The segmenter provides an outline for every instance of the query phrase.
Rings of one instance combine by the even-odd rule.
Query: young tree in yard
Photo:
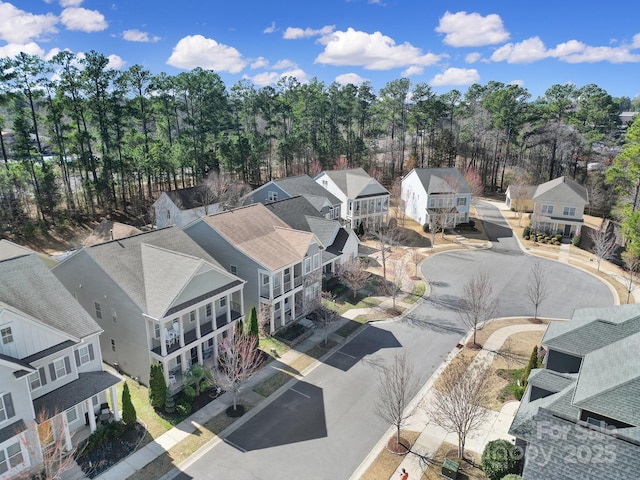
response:
[[[383,287],[384,293],[392,297],[393,305],[393,309],[396,310],[396,299],[398,295],[402,290],[402,287],[408,276],[407,271],[406,259],[404,256],[394,262],[390,270],[390,277]]]
[[[539,306],[547,297],[549,293],[545,273],[540,263],[536,262],[532,267],[530,274],[529,283],[527,289],[527,297],[532,306],[534,306],[534,320],[537,320],[537,315]]]
[[[413,263],[415,267],[415,270],[414,279],[419,279],[418,272],[418,266],[421,261],[422,261],[423,257],[423,256],[419,251],[417,248],[413,248],[410,253],[410,257],[411,263]]]
[[[473,200],[483,195],[484,191],[484,184],[481,176],[477,170],[473,167],[469,167],[464,174],[465,181],[469,186],[471,191],[472,199]]]
[[[406,351],[396,351],[390,365],[381,365],[378,376],[378,393],[374,405],[374,411],[380,418],[396,427],[396,444],[400,445],[401,440],[400,431],[414,411],[408,411],[408,404],[418,391],[419,385],[419,379],[413,366],[410,362]]]
[[[365,286],[367,281],[371,277],[371,273],[367,271],[365,266],[359,258],[356,258],[341,265],[339,271],[340,279],[352,290],[354,299],[356,298],[357,292]]]
[[[233,334],[222,341],[219,345],[218,369],[215,369],[214,374],[217,383],[224,389],[232,392],[233,396],[233,410],[235,413],[238,409],[237,400],[237,395],[244,382],[250,378],[262,366],[263,360],[262,350],[256,349],[254,339],[250,336],[237,329]]]
[[[469,433],[479,427],[489,411],[486,407],[490,396],[488,387],[490,382],[488,370],[479,366],[471,366],[469,361],[455,359],[444,371],[437,381],[430,404],[427,408],[433,422],[447,431],[456,433],[458,437],[458,458],[463,459],[466,440]]]
[[[200,394],[203,386],[211,386],[213,383],[213,379],[210,370],[205,366],[195,363],[184,373],[184,380],[185,388],[192,388],[193,390],[194,397],[198,397]]]
[[[377,234],[377,242],[380,252],[380,259],[383,271],[383,279],[387,281],[387,269],[388,261],[392,253],[392,249],[403,241],[404,234],[404,230],[398,226],[396,219],[392,219],[385,225],[381,225]]]
[[[476,333],[479,325],[492,318],[495,313],[498,306],[498,300],[493,294],[492,286],[486,273],[481,273],[473,275],[464,287],[463,296],[460,303],[459,314],[461,318],[468,327],[473,329],[473,346],[477,346],[476,339]]]
[[[150,368],[150,376],[148,393],[150,402],[154,408],[159,409],[164,406],[167,387],[162,368],[159,364],[152,364]]]
[[[617,247],[614,235],[610,234],[603,225],[597,230],[589,230],[589,237],[593,243],[592,252],[596,257],[597,271],[600,271],[601,260],[610,260],[615,253]]]
[[[122,398],[122,419],[125,425],[132,425],[136,422],[137,418],[137,414],[134,406],[132,402],[128,384],[126,380],[123,387]]]
[[[253,338],[257,349],[259,342],[259,332],[260,332],[257,312],[255,306],[253,306],[250,312],[247,329],[247,334]]]
[[[59,479],[75,466],[75,455],[77,448],[72,446],[69,450],[64,433],[64,425],[63,414],[56,413],[50,418],[44,411],[40,411],[29,428],[20,435],[22,444],[26,446],[30,458],[36,465],[22,474],[18,474],[17,478],[26,480],[34,478]],[[21,453],[16,453],[9,461],[12,467],[21,463],[25,460]]]
[[[324,343],[327,344],[328,340],[328,327],[337,319],[339,315],[337,311],[330,307],[335,303],[335,296],[329,292],[322,292],[322,297],[317,306],[315,313],[319,321],[322,323],[324,331]]]

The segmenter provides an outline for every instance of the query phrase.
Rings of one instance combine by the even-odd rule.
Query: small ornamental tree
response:
[[[526,388],[528,380],[531,370],[539,367],[538,352],[538,346],[534,346],[530,356],[530,358],[521,379],[521,385],[523,389]]]
[[[121,403],[122,401],[122,419],[126,426],[132,425],[136,422],[137,418],[137,414],[134,406],[132,402],[128,384],[126,380],[123,387]]]
[[[149,394],[149,399],[151,404],[154,408],[159,409],[163,407],[165,402],[167,386],[161,366],[158,364],[153,364],[150,369]]]
[[[482,469],[486,476],[491,480],[500,480],[507,475],[518,472],[520,462],[522,455],[521,451],[514,445],[508,441],[503,439],[498,440],[490,441],[486,446],[482,455]]]

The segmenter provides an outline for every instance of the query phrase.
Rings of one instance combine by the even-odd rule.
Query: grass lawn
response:
[[[347,311],[354,308],[370,308],[378,306],[381,302],[380,298],[369,297],[359,294],[354,298],[352,292],[349,292],[336,299],[336,301],[329,304],[329,308],[336,310],[341,316]]]
[[[429,465],[420,480],[440,480],[444,477],[441,476],[442,466],[445,458],[457,459],[457,445],[447,443],[443,443]],[[479,480],[487,480],[486,476],[480,467],[475,467],[463,461],[461,468],[458,472],[458,479]],[[481,461],[480,456],[469,451],[465,451],[465,457],[472,457],[475,464],[480,465]]]
[[[412,293],[404,297],[402,301],[406,303],[411,304],[415,303],[417,300],[423,296],[426,290],[426,285],[422,282],[415,282]]]

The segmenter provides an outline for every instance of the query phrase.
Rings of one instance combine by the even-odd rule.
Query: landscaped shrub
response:
[[[468,224],[470,229],[474,229],[475,227],[475,220],[471,219],[469,219]]]
[[[430,229],[430,225],[428,223],[424,223],[422,227],[424,232],[427,233],[429,233]]]
[[[193,402],[197,395],[195,390],[192,386],[188,385],[183,388],[182,393],[185,400],[190,403]]]
[[[580,247],[581,241],[581,235],[575,235],[572,240],[572,242],[573,246]]]
[[[516,474],[509,474],[505,476],[500,480],[522,480],[522,478],[520,475]]]
[[[192,409],[192,406],[190,402],[183,398],[183,399],[178,400],[177,404],[176,405],[176,410],[180,416],[187,416],[191,413]]]
[[[162,368],[159,364],[153,364],[150,369],[150,373],[149,390],[148,389],[150,403],[154,408],[159,409],[164,406],[167,386]]]
[[[554,238],[559,242],[561,242],[562,238],[563,235],[561,234],[556,234]]]
[[[129,384],[125,381],[123,388],[122,395],[122,418],[123,422],[127,425],[131,425],[135,423],[137,419],[137,416],[135,408],[131,400],[131,397],[128,385]]]
[[[524,237],[525,240],[529,240],[531,238],[527,235],[525,236]]]
[[[529,226],[526,226],[523,231],[523,237],[527,240],[528,240],[530,236],[531,230]]]
[[[164,408],[165,412],[170,414],[175,412],[175,401],[169,389],[167,389],[165,399],[165,403]]]
[[[120,437],[125,430],[125,426],[120,422],[110,422],[110,423],[99,425],[93,433],[87,438],[86,443],[82,446],[81,451],[84,453],[89,453],[95,450],[102,448],[110,439]]]
[[[489,442],[484,449],[482,456],[482,470],[490,480],[501,480],[506,474],[514,473],[518,471],[522,454],[520,450],[507,440],[500,439]]]
[[[530,356],[530,358],[525,370],[521,379],[521,385],[523,389],[527,387],[528,378],[532,369],[538,368],[540,366],[540,362],[538,358],[538,345],[534,346]]]

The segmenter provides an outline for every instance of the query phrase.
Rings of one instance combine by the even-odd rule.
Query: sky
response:
[[[535,2],[499,0],[245,0],[239,1],[201,0],[0,0],[0,57],[12,57],[22,51],[48,59],[63,49],[79,54],[93,49],[109,57],[111,67],[124,70],[138,63],[155,74],[162,72],[173,75],[199,67],[217,72],[228,88],[245,78],[258,87],[273,85],[285,75],[306,83],[315,77],[327,85],[370,82],[377,93],[387,82],[407,76],[413,85],[427,82],[437,94],[457,89],[463,92],[473,83],[485,84],[492,80],[525,87],[535,99],[553,84],[598,85],[614,97],[640,95],[640,2],[636,0],[539,0]]]

